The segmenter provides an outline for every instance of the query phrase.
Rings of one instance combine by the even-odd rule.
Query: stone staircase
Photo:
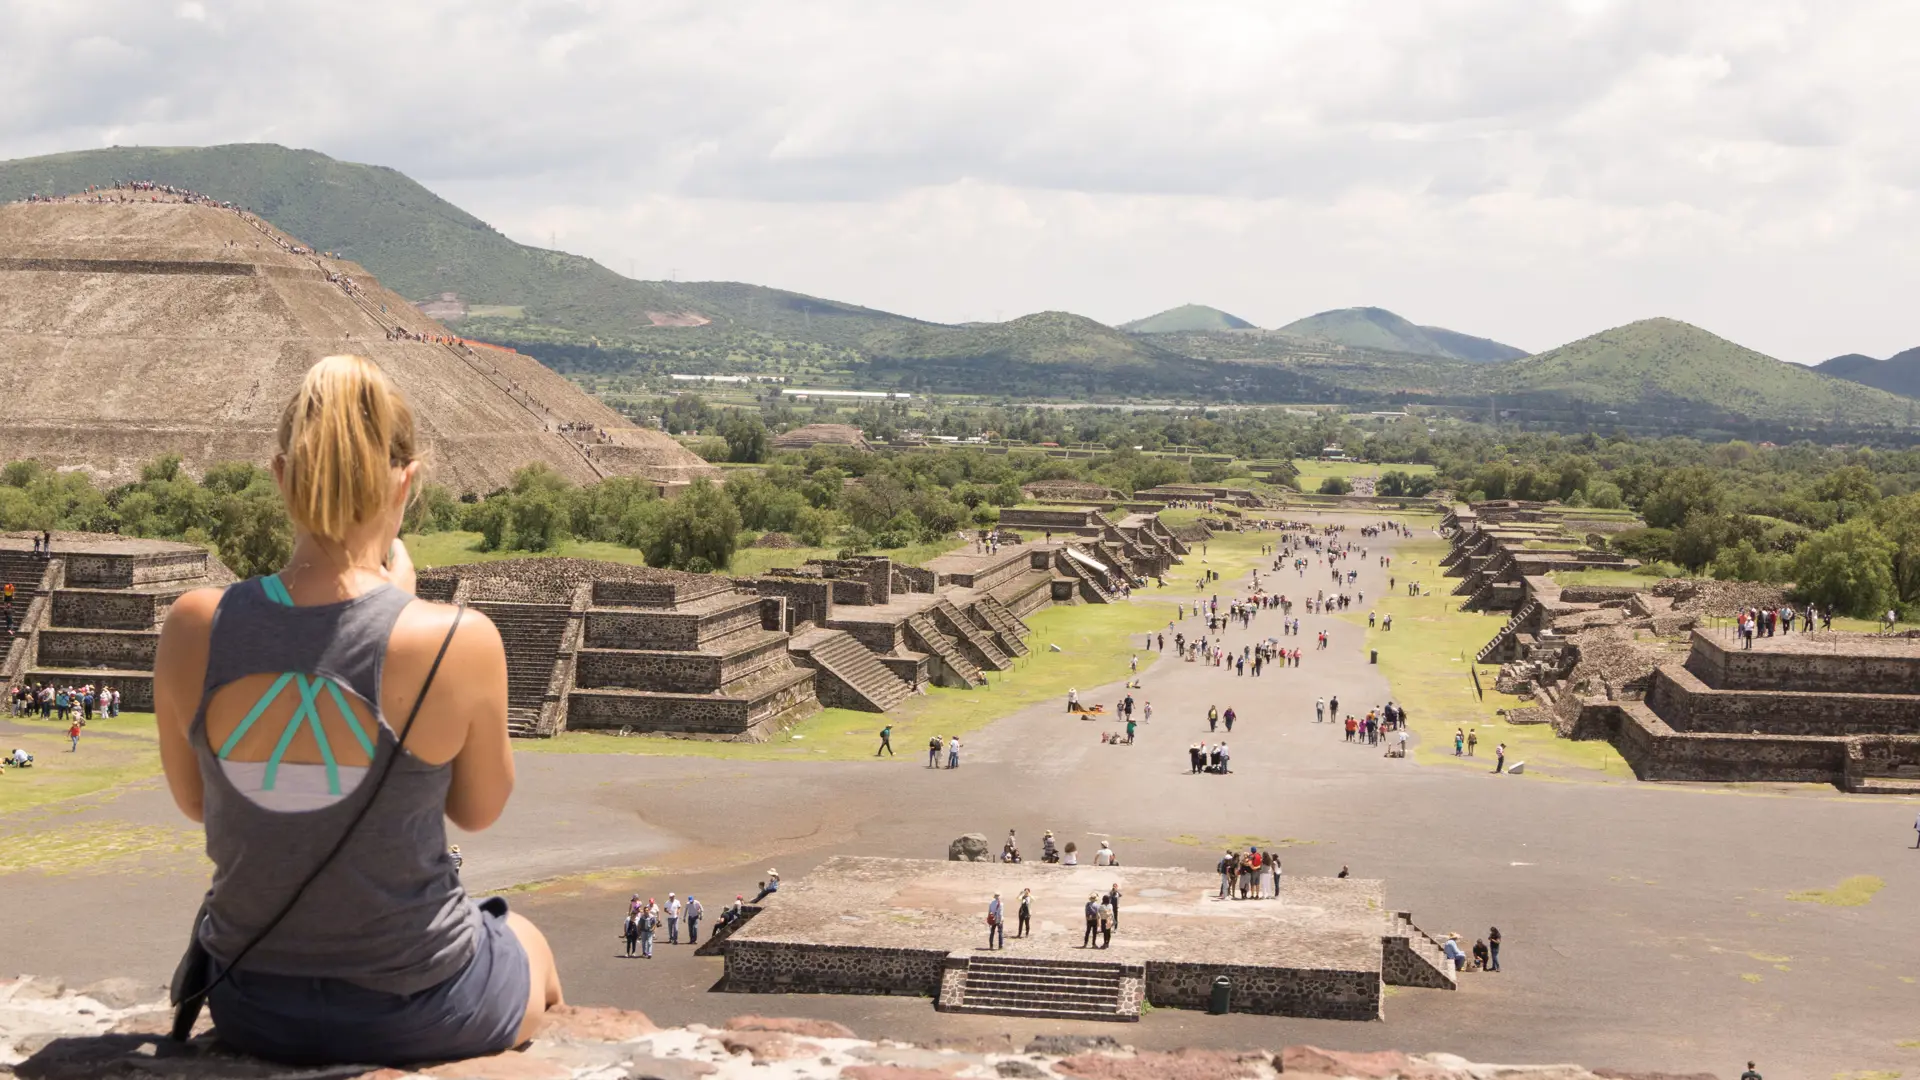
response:
[[[986,686],[986,678],[979,668],[938,627],[926,612],[919,612],[905,619],[905,626],[910,642],[920,650],[936,657],[959,679],[970,687]]]
[[[1409,912],[1393,912],[1388,919],[1387,943],[1390,959],[1382,979],[1389,984],[1445,989],[1457,989],[1457,975],[1439,943],[1413,923]],[[1403,940],[1405,944],[1407,964],[1391,963],[1391,948]]]
[[[954,639],[963,652],[980,668],[1003,671],[1012,668],[1012,661],[993,640],[992,635],[983,630],[947,599],[943,598],[936,601],[928,610],[930,616],[943,633]]]
[[[570,616],[569,604],[476,601],[471,606],[487,615],[500,632],[508,663],[508,721],[510,734],[519,737],[538,736],[541,716]]]
[[[1066,553],[1067,549],[1062,549],[1055,562],[1056,569],[1063,575],[1072,578],[1078,583],[1077,587],[1084,599],[1094,603],[1113,603],[1113,594],[1091,569]],[[1085,552],[1079,552],[1083,557],[1093,558]]]
[[[1539,612],[1542,606],[1537,598],[1530,598],[1516,611],[1496,634],[1476,655],[1476,663],[1487,663],[1504,658],[1505,651],[1512,643],[1522,627]]]
[[[867,648],[845,631],[814,627],[795,636],[787,644],[793,656],[817,672],[816,688],[823,704],[883,713],[913,695],[915,689],[896,676]],[[829,690],[830,683],[840,684]]]
[[[1139,1017],[1137,997],[1130,1011],[1123,1003],[1124,972],[1120,963],[975,955],[968,959],[963,992],[958,1005],[945,1006],[946,1011],[1057,1019],[1137,1021]]]
[[[30,551],[0,550],[0,584],[14,584],[16,591],[15,604],[17,618],[20,611],[39,587],[49,561],[36,557]]]
[[[1009,656],[1020,657],[1028,656],[1030,651],[1022,637],[1031,631],[1020,619],[990,594],[983,593],[966,610],[975,625],[992,634],[999,645]]]

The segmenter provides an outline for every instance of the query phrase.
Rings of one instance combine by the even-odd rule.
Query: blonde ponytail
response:
[[[312,366],[283,412],[278,432],[289,514],[296,525],[321,538],[338,542],[355,526],[381,512],[392,495],[392,469],[415,462],[415,426],[411,409],[379,368],[366,358],[349,355],[328,356]]]

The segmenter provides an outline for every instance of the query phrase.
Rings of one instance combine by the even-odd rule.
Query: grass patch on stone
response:
[[[1413,751],[1417,760],[1491,771],[1494,747],[1504,741],[1509,749],[1505,761],[1602,771],[1625,778],[1633,775],[1618,752],[1602,740],[1576,741],[1559,738],[1548,724],[1510,726],[1495,711],[1523,707],[1530,702],[1493,691],[1498,665],[1473,665],[1473,656],[1503,627],[1508,613],[1485,614],[1458,610],[1464,598],[1450,595],[1458,580],[1442,576],[1438,563],[1448,548],[1443,540],[1423,538],[1394,548],[1395,587],[1385,595],[1373,595],[1340,615],[1364,635],[1365,648],[1379,650],[1381,672],[1388,680],[1395,700],[1409,707],[1411,729],[1419,741]],[[1478,730],[1478,756],[1455,759],[1451,750],[1455,728]],[[1365,627],[1368,611],[1394,615],[1394,630]],[[1359,716],[1379,702],[1345,701],[1342,708]],[[1413,597],[1405,594],[1409,580],[1422,582],[1427,595]],[[1484,697],[1476,697],[1472,673],[1477,666]]]
[[[115,718],[95,717],[82,733],[79,750],[70,754],[65,722],[19,718],[7,720],[11,730],[0,732],[0,750],[24,749],[35,757],[35,766],[27,770],[8,768],[0,779],[0,814],[9,814],[136,783],[160,776],[158,745],[151,713],[125,713]]]
[[[1760,974],[1754,973],[1743,973],[1740,977],[1742,980],[1751,984],[1758,984],[1763,982],[1763,978]]]
[[[1884,879],[1871,875],[1857,875],[1845,879],[1830,889],[1811,889],[1787,893],[1787,899],[1797,902],[1818,904],[1831,907],[1858,907],[1866,905],[1885,885]]]
[[[731,743],[644,736],[620,737],[592,732],[566,733],[553,739],[522,741],[515,747],[525,752],[631,753],[753,760],[859,760],[873,758],[880,728],[891,723],[898,760],[922,763],[930,735],[962,735],[962,767],[967,761],[966,735],[1001,717],[1042,702],[1058,701],[1064,718],[1067,689],[1081,688],[1083,703],[1094,704],[1088,690],[1127,677],[1129,657],[1139,656],[1144,685],[1152,685],[1152,667],[1161,654],[1139,648],[1141,634],[1164,626],[1174,612],[1168,603],[1142,601],[1107,605],[1051,606],[1028,616],[1030,656],[1017,659],[1007,672],[986,672],[988,686],[974,689],[933,688],[884,714],[838,709],[821,710],[764,743]],[[1059,644],[1061,652],[1049,651],[1049,644]]]

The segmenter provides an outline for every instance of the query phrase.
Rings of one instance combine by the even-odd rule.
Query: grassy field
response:
[[[16,731],[0,735],[0,749],[19,747],[34,755],[35,767],[26,770],[6,769],[0,780],[0,813],[9,813],[87,795],[159,775],[159,756],[152,714],[128,712],[112,719],[97,717],[86,726],[77,753],[68,753],[67,723],[48,720],[10,719]]]
[[[590,732],[568,733],[549,740],[530,740],[515,744],[518,750],[547,753],[625,753],[755,760],[857,760],[872,757],[882,725],[893,724],[892,743],[900,754],[909,756],[922,749],[931,734],[964,736],[992,721],[1036,703],[1058,699],[1063,710],[1068,688],[1091,688],[1125,677],[1130,657],[1139,654],[1144,674],[1158,655],[1139,650],[1136,636],[1165,625],[1174,612],[1168,603],[1141,601],[1109,605],[1052,606],[1029,616],[1031,654],[1005,672],[987,672],[988,686],[969,690],[936,687],[884,714],[829,708],[809,717],[767,743],[724,743],[656,737],[621,737]]]
[[[1320,481],[1332,475],[1350,480],[1356,477],[1378,476],[1387,471],[1397,470],[1412,475],[1434,473],[1434,467],[1430,464],[1403,464],[1387,463],[1383,464],[1295,459],[1293,463],[1298,472],[1302,491],[1316,489]]]
[[[424,534],[409,534],[405,539],[417,567],[421,569],[464,563],[531,557],[536,553],[517,551],[479,551],[479,533],[454,531]],[[756,576],[774,567],[795,567],[812,558],[834,558],[837,548],[760,548],[742,547],[737,550],[728,573],[739,576]],[[607,542],[566,540],[553,552],[539,554],[599,560],[632,565],[644,565],[645,559],[639,550]],[[917,565],[963,545],[963,540],[945,540],[878,552],[904,564]]]
[[[1548,725],[1508,725],[1495,710],[1520,708],[1529,702],[1493,691],[1498,665],[1477,665],[1484,698],[1475,694],[1472,657],[1503,626],[1506,615],[1459,611],[1460,598],[1449,595],[1454,582],[1440,575],[1438,562],[1448,548],[1446,542],[1432,538],[1399,546],[1393,563],[1399,583],[1389,596],[1370,597],[1366,608],[1394,616],[1394,630],[1367,630],[1367,647],[1379,650],[1382,673],[1389,679],[1396,700],[1409,708],[1411,730],[1421,739],[1415,755],[1426,763],[1453,763],[1452,736],[1457,728],[1478,729],[1480,757],[1460,761],[1461,767],[1490,769],[1492,751],[1499,742],[1508,744],[1508,764],[1524,761],[1533,765],[1597,770],[1624,777],[1632,774],[1616,751],[1605,742],[1561,740]],[[1410,597],[1403,592],[1409,579],[1424,582],[1430,595]],[[1364,628],[1368,611],[1354,608],[1341,616]]]

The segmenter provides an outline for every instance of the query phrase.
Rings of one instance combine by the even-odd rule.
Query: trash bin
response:
[[[1228,976],[1222,975],[1213,979],[1208,1010],[1211,1015],[1225,1015],[1230,1011],[1231,981]]]
[[[1370,664],[1378,664],[1378,650],[1376,649],[1370,651]]]

